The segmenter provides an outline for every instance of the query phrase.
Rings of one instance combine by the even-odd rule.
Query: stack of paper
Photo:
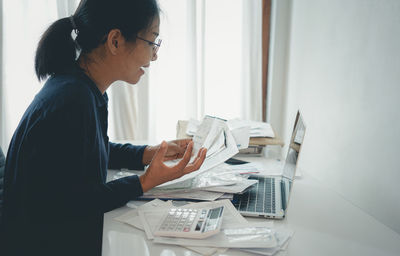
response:
[[[244,250],[250,252],[263,255],[273,255],[277,252],[284,249],[293,233],[292,231],[282,228],[274,228],[272,222],[247,222],[234,207],[229,200],[223,200],[215,202],[210,202],[194,203],[185,205],[181,208],[191,208],[200,209],[206,207],[213,207],[224,206],[224,215],[220,233],[211,237],[204,239],[172,238],[155,236],[154,231],[161,220],[165,209],[174,207],[171,202],[165,202],[156,199],[135,209],[121,216],[116,218],[116,220],[130,225],[141,230],[145,231],[147,238],[155,243],[170,244],[183,246],[187,248],[203,255],[211,255],[217,252],[222,253],[228,249]]]
[[[198,134],[203,132],[204,126],[204,122],[210,122],[210,120],[217,120],[226,124],[226,127],[232,135],[237,146],[238,150],[247,148],[249,144],[250,132],[251,126],[247,124],[242,124],[235,122],[234,126],[230,125],[230,121],[226,121],[217,117],[205,116],[202,122],[192,119],[188,122],[186,130],[187,135],[196,137]]]
[[[206,116],[198,128],[194,137],[193,138],[194,145],[193,150],[193,155],[191,161],[196,157],[198,152],[202,147],[207,148],[207,153],[206,158],[199,170],[185,175],[177,179],[165,183],[158,186],[168,188],[177,186],[172,184],[181,183],[223,163],[230,158],[238,153],[239,151],[237,147],[236,142],[231,133],[226,122],[222,119]],[[166,165],[175,165],[180,160],[174,160],[165,162]]]
[[[249,136],[252,137],[267,137],[274,138],[275,134],[270,124],[265,122],[261,122],[248,120],[236,119],[227,120],[228,128],[232,131],[246,127],[249,129]],[[200,121],[194,119],[190,119],[187,126],[186,134],[190,136],[194,136],[196,134],[197,130],[201,123]]]
[[[230,165],[223,163],[188,180],[162,187],[157,187],[150,190],[143,195],[140,199],[152,199],[156,198],[178,200],[192,200],[213,201],[217,199],[233,198],[233,194],[237,193],[241,193],[249,187],[258,182],[255,180],[249,180],[242,174],[247,174],[258,173],[262,167],[260,164],[250,163],[242,165]]]
[[[228,125],[231,130],[237,129],[243,127],[250,127],[250,137],[267,137],[274,138],[275,134],[270,124],[265,122],[261,122],[246,120],[236,119],[232,119],[227,121]]]

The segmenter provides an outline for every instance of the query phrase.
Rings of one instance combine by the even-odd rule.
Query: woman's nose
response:
[[[151,61],[155,61],[159,58],[158,57],[157,53],[154,53],[152,58]]]

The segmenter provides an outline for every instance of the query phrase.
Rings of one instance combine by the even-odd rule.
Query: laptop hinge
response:
[[[283,179],[281,179],[281,187],[280,185],[281,191],[281,196],[282,208],[285,212],[286,208],[286,194],[285,183]]]

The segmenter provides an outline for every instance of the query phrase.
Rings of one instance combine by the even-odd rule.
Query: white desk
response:
[[[316,256],[360,255],[365,256],[400,255],[400,235],[390,229],[347,201],[335,192],[327,189],[317,181],[303,173],[303,177],[294,181],[293,192],[289,205],[287,217],[283,220],[274,221],[275,226],[284,225],[295,232],[286,251],[280,253],[279,255]],[[174,256],[193,256],[198,254],[183,247],[155,244],[147,240],[143,231],[138,230],[128,225],[113,220],[113,218],[121,215],[131,209],[125,206],[105,214],[103,237],[103,256],[147,255]],[[255,255],[233,250],[218,255]],[[260,220],[259,218],[249,218],[250,222],[255,219]]]

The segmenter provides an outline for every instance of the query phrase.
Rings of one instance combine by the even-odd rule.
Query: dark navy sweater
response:
[[[110,142],[107,135],[108,117],[108,101],[107,94],[102,95],[94,83],[82,71],[74,71],[67,74],[51,76],[24,114],[14,134],[8,150],[5,169],[4,202],[3,214],[1,222],[4,236],[3,245],[0,251],[0,255],[101,255],[103,224],[103,213],[122,206],[143,193],[141,185],[137,175],[106,182],[107,169],[129,168],[130,169],[143,170],[142,157],[145,146],[134,146],[130,144],[115,144]]]

